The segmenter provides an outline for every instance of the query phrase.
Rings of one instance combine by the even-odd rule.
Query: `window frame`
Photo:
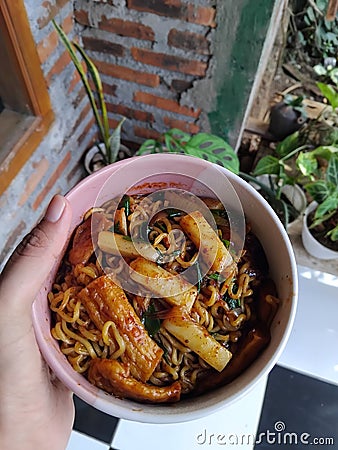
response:
[[[4,25],[3,33],[14,65],[18,68],[23,87],[31,114],[22,116],[23,121],[26,120],[27,126],[22,126],[20,133],[15,133],[15,129],[12,130],[15,137],[10,149],[5,155],[0,156],[0,195],[4,192],[23,166],[29,159],[48,131],[54,119],[54,114],[52,110],[46,82],[42,71],[39,57],[36,48],[36,44],[32,35],[28,18],[23,0],[2,0],[0,4],[0,18]]]

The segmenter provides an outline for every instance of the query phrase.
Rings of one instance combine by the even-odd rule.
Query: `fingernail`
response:
[[[48,222],[55,223],[60,219],[65,208],[66,204],[65,198],[63,196],[59,195],[55,195],[48,207],[45,216],[45,218]]]

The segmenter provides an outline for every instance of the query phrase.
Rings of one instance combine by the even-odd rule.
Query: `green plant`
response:
[[[325,97],[332,108],[334,113],[336,108],[338,108],[338,90],[334,87],[331,85],[325,83],[319,82],[318,81],[317,85],[321,92],[324,97]]]
[[[159,140],[150,139],[144,142],[135,155],[169,152],[167,153],[181,153],[201,158],[224,167],[237,174],[239,173],[239,161],[237,155],[229,144],[219,137],[208,133],[200,133],[193,135],[182,131],[178,129],[171,129],[164,133]]]
[[[336,32],[338,24],[337,18],[332,21],[326,20],[326,13],[328,6],[329,0],[314,0],[298,1],[291,2],[294,4],[291,19],[291,24],[289,38],[289,42],[292,41],[296,43],[296,47],[301,48],[304,57],[320,59],[336,55],[338,44],[338,36]]]
[[[105,151],[103,154],[105,161],[108,164],[115,162],[120,146],[121,129],[125,118],[122,118],[118,125],[112,133],[110,131],[106,104],[105,102],[101,78],[97,68],[93,62],[80,45],[76,42],[70,41],[61,27],[53,20],[53,24],[75,67],[81,79],[90,103],[98,129],[100,137],[104,145]],[[92,90],[86,73],[88,72],[93,82],[95,95]],[[79,53],[86,66],[87,72],[83,66],[81,60],[76,53]],[[101,151],[99,145],[97,150]]]
[[[300,96],[296,97],[290,94],[286,94],[284,97],[283,102],[286,105],[292,107],[293,110],[298,112],[303,119],[305,120],[307,118],[307,114],[303,104],[304,98],[304,96]]]
[[[290,160],[303,150],[308,149],[309,145],[299,145],[299,131],[296,132],[287,137],[277,145],[274,151],[275,155],[269,155],[265,156],[259,160],[253,172],[254,177],[265,174],[270,175],[274,175],[277,177],[276,184],[281,187],[286,184],[294,184],[298,181],[297,177],[298,173],[294,171],[294,166],[287,163]]]
[[[315,72],[319,77],[325,81],[328,80],[326,81],[333,82],[338,88],[338,68],[333,65],[329,63],[326,64],[324,60],[324,64],[318,64],[313,67],[313,68]],[[326,60],[332,60],[336,61],[335,58],[326,58]]]
[[[291,221],[298,217],[299,213],[293,205],[287,200],[282,193],[282,186],[276,182],[273,176],[269,176],[269,183],[268,185],[258,179],[254,176],[246,173],[240,172],[239,175],[245,180],[259,186],[259,191],[261,195],[265,198],[276,213],[285,228],[288,226]]]
[[[313,229],[325,223],[329,225],[330,228],[325,230],[325,235],[329,237],[334,242],[338,241],[338,225],[337,221],[338,207],[338,154],[334,151],[330,156],[327,168],[322,179],[318,179],[309,183],[305,184],[304,188],[312,198],[318,205],[315,210],[312,223],[309,229]],[[335,218],[336,219],[330,223],[331,218]]]

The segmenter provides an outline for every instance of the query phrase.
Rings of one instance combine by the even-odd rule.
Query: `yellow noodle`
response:
[[[88,340],[83,338],[77,334],[68,329],[68,328],[65,321],[62,321],[62,329],[65,335],[70,337],[82,343],[86,348],[91,358],[95,358],[96,356],[92,346]]]
[[[107,274],[114,280],[129,279],[128,267],[120,257],[104,253],[98,248],[94,263],[71,265],[66,262],[66,274],[59,274],[52,292],[48,293],[48,299],[54,318],[54,325],[51,331],[54,338],[60,340],[60,348],[76,371],[86,374],[92,358],[111,358],[126,362],[125,342],[113,321],[107,319],[101,331],[94,325],[84,307],[77,299],[77,293],[99,276]],[[217,283],[205,276],[190,314],[191,318],[201,325],[220,343],[236,350],[242,335],[242,329],[257,316],[254,292],[254,287],[260,280],[255,280],[250,261],[245,252],[233,259],[237,264],[225,280]],[[196,263],[200,249],[196,248],[179,224],[180,218],[168,218],[165,212],[168,202],[159,199],[155,203],[150,197],[130,196],[130,213],[127,218],[128,231],[132,237],[140,237],[141,228],[160,211],[158,222],[162,224],[161,228],[155,224],[149,227],[148,237],[154,248],[165,254],[173,249],[181,252],[169,261],[161,264],[171,274],[180,274]],[[149,385],[166,386],[176,380],[180,381],[183,393],[187,394],[193,390],[199,379],[207,375],[212,376],[211,368],[208,364],[161,327],[154,338],[164,351],[163,357],[148,381]],[[141,318],[152,300],[144,297],[140,287],[131,281],[137,294],[128,294],[129,301],[137,315]],[[84,217],[88,218],[94,212],[102,212],[112,222],[120,199],[108,200],[101,208],[92,208]],[[164,298],[155,300],[160,319],[170,310],[171,306]],[[271,294],[266,301],[274,306],[279,301]],[[132,375],[137,376],[133,368]],[[218,234],[222,236],[219,229]]]

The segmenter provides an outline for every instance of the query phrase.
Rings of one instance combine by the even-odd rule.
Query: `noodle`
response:
[[[59,341],[62,352],[76,371],[87,376],[93,361],[98,359],[119,361],[125,368],[129,365],[128,338],[113,317],[105,317],[100,328],[93,318],[92,313],[84,303],[81,292],[94,281],[108,275],[113,280],[128,280],[135,291],[126,293],[129,304],[163,355],[147,380],[145,385],[159,388],[168,386],[175,382],[180,382],[182,395],[191,394],[204,379],[216,371],[202,355],[198,354],[164,326],[164,321],[175,319],[173,304],[169,300],[169,296],[153,296],[129,276],[129,259],[125,258],[128,264],[120,256],[98,248],[86,261],[80,261],[76,264],[70,263],[67,253],[57,275],[52,291],[48,293],[48,299],[53,316],[52,336]],[[259,298],[257,293],[267,274],[263,275],[257,271],[249,248],[245,247],[240,255],[232,255],[233,264],[225,276],[211,269],[199,280],[195,288],[196,297],[190,306],[189,315],[191,321],[205,330],[217,344],[235,357],[241,341],[260,319]],[[145,224],[149,222],[146,232],[152,246],[159,256],[156,263],[172,275],[184,275],[185,270],[199,267],[199,250],[180,224],[180,218],[165,212],[166,200],[152,201],[141,196],[130,196],[126,218],[128,238],[144,240]],[[103,215],[114,233],[119,233],[114,220],[114,212],[121,207],[117,199],[112,199],[99,208],[93,208],[86,213],[85,220],[91,220],[92,214]],[[265,297],[266,304],[275,312],[279,301],[274,291]],[[217,231],[217,239],[227,239],[220,227]],[[157,325],[156,331],[151,331],[149,323]],[[71,243],[76,251],[76,237]],[[138,376],[133,367],[132,376]]]

